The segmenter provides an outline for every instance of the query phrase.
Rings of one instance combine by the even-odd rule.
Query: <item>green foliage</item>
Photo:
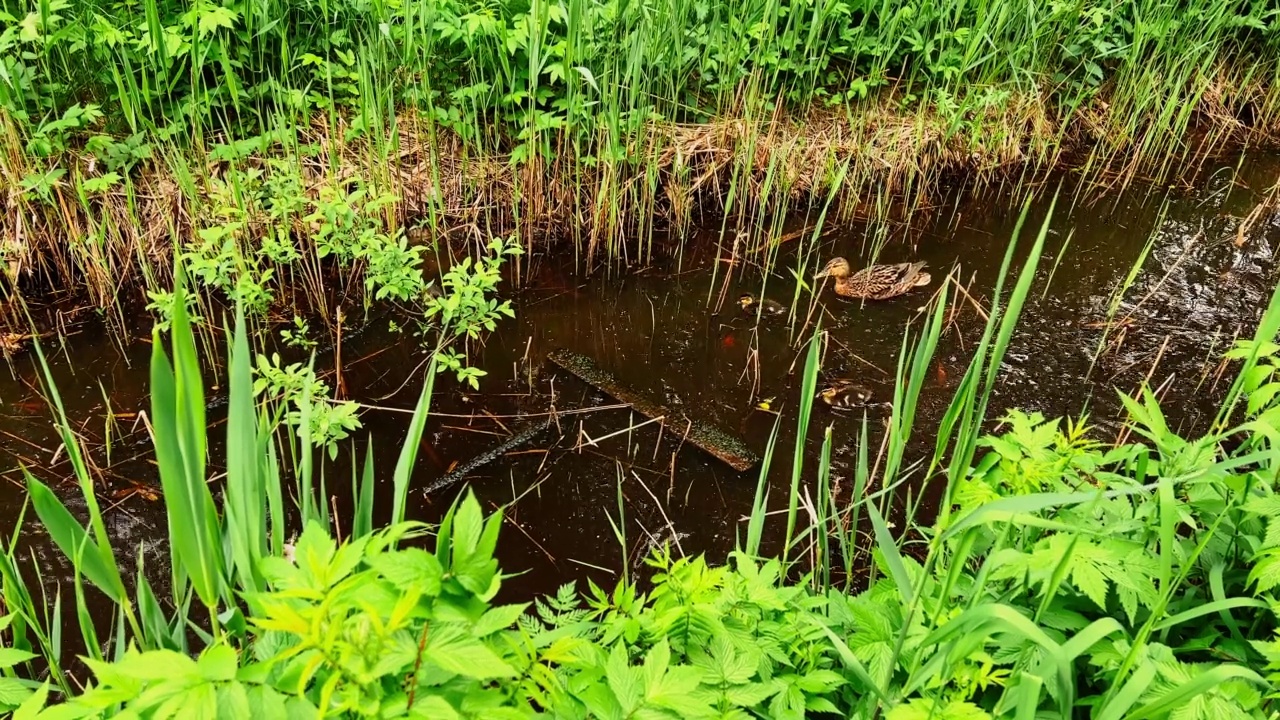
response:
[[[316,341],[310,338],[310,330],[309,323],[303,318],[296,315],[293,319],[293,327],[284,329],[280,332],[282,341],[288,346],[298,348],[302,350],[311,350],[317,345]]]
[[[440,327],[440,342],[436,357],[436,372],[453,371],[459,381],[478,389],[478,380],[485,375],[484,371],[467,365],[463,356],[455,350],[444,348],[445,343],[455,338],[476,339],[484,332],[492,332],[502,317],[515,318],[509,300],[499,301],[491,296],[501,280],[501,267],[506,257],[521,255],[522,250],[517,238],[511,237],[505,241],[494,238],[488,245],[488,254],[473,264],[470,258],[465,258],[446,272],[441,279],[444,292],[439,296],[428,296],[424,314],[432,327]]]
[[[768,110],[777,102],[790,106],[854,104],[890,83],[903,86],[902,104],[928,107],[957,130],[1005,107],[1012,95],[1044,96],[1070,113],[1107,88],[1134,113],[1124,122],[1184,127],[1188,118],[1161,110],[1170,102],[1198,100],[1223,66],[1239,77],[1265,77],[1275,63],[1280,19],[1268,2],[1192,0],[1150,4],[1119,4],[1102,0],[1044,3],[1015,14],[987,1],[962,5],[900,0],[877,4],[793,0],[765,3],[730,0],[637,4],[605,2],[531,3],[505,0],[480,6],[455,0],[432,3],[244,4],[43,0],[7,3],[0,21],[0,107],[23,127],[31,152],[43,156],[67,146],[66,134],[93,124],[83,97],[113,109],[112,126],[129,128],[121,142],[130,143],[140,128],[156,128],[156,135],[183,135],[193,126],[245,138],[265,136],[300,117],[346,115],[348,138],[377,129],[388,107],[408,107],[477,145],[497,136],[516,164],[554,151],[548,136],[560,134],[587,150],[583,162],[628,158],[628,144],[651,119],[706,120],[738,109],[744,96]],[[121,158],[143,159],[131,149]]]
[[[297,363],[283,365],[279,354],[257,356],[253,389],[256,397],[282,409],[284,422],[297,429],[307,422],[310,442],[316,446],[328,448],[331,458],[335,457],[340,443],[361,427],[358,417],[358,405],[350,401],[339,402],[332,399],[332,391],[328,384],[317,377],[312,367]]]
[[[503,514],[485,515],[472,493],[461,497],[435,529],[404,521],[410,473],[427,417],[434,373],[429,376],[393,477],[396,499],[389,527],[373,529],[371,462],[360,478],[354,522],[333,523],[311,485],[314,440],[295,455],[293,470],[303,532],[295,544],[285,543],[278,450],[321,431],[310,421],[320,382],[309,368],[260,358],[255,381],[243,310],[232,334],[225,487],[212,493],[206,467],[209,430],[185,291],[180,283],[171,299],[170,350],[155,332],[150,417],[170,528],[172,595],[162,607],[140,567],[134,587],[126,586],[104,525],[89,467],[51,385],[59,431],[89,517],[85,526],[45,484],[27,476],[31,505],[44,529],[74,567],[76,615],[94,677],[74,684],[62,668],[60,600],[41,599],[21,577],[15,537],[0,557],[0,588],[8,615],[0,620],[0,702],[18,717],[168,717],[187,710],[238,717],[713,718],[1039,718],[1264,719],[1278,713],[1277,524],[1274,379],[1280,291],[1276,292],[1254,338],[1231,351],[1242,367],[1219,422],[1200,437],[1182,437],[1170,428],[1152,391],[1121,397],[1128,414],[1123,440],[1112,447],[1090,438],[1087,427],[1011,411],[1003,431],[979,439],[987,393],[973,382],[983,371],[991,382],[1036,268],[1039,242],[1002,309],[1002,291],[938,447],[962,455],[964,461],[931,462],[949,500],[931,526],[908,519],[908,532],[896,539],[879,503],[885,491],[858,494],[844,507],[823,496],[808,529],[788,524],[788,540],[865,533],[873,546],[841,540],[841,551],[869,554],[867,573],[837,575],[833,547],[815,542],[807,560],[758,558],[769,504],[762,481],[746,552],[734,552],[722,564],[656,547],[647,560],[652,577],[579,593],[571,586],[529,605],[494,605],[504,577],[495,556]],[[484,295],[498,281],[493,259],[512,249],[498,241],[485,259],[444,280],[454,296],[473,296],[472,309],[455,306],[446,329],[502,313]],[[902,364],[895,402],[895,467],[902,467],[910,389],[930,360],[935,329],[946,315],[935,307]],[[86,604],[86,582],[118,608],[111,659],[106,658]],[[788,509],[799,504],[803,477],[786,500]],[[818,373],[817,359],[806,364],[806,387]],[[825,459],[816,486],[829,490]],[[340,542],[330,527],[356,530]],[[859,488],[870,488],[861,457]],[[207,613],[189,614],[196,599]]]

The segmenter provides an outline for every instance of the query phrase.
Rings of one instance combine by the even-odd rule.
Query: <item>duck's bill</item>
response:
[[[815,274],[814,277],[815,280],[824,278],[829,276],[830,272],[826,269]]]

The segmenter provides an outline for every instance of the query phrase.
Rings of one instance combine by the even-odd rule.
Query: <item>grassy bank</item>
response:
[[[703,212],[725,212],[767,232],[772,220],[800,205],[830,203],[834,214],[907,215],[951,179],[1019,182],[1067,159],[1108,182],[1188,171],[1202,153],[1233,144],[1270,142],[1277,128],[1280,21],[1269,3],[1196,0],[1156,3],[1093,0],[1012,7],[999,3],[714,0],[647,2],[404,2],[124,3],[5,3],[0,34],[0,167],[8,192],[0,229],[7,288],[87,287],[95,306],[111,307],[122,289],[166,286],[173,252],[234,239],[239,265],[301,253],[328,273],[333,262],[317,245],[316,204],[362,192],[355,202],[384,197],[370,214],[378,232],[424,239],[515,232],[527,250],[549,238],[565,238],[586,267],[606,259],[645,262],[658,232],[685,229]],[[271,182],[282,199],[255,215],[254,198]]]
[[[179,290],[170,331],[154,335],[150,419],[169,526],[169,572],[121,567],[73,427],[51,394],[85,506],[76,518],[49,487],[27,476],[33,521],[14,530],[0,555],[0,708],[16,708],[18,720],[94,717],[798,718],[823,716],[897,720],[983,720],[987,718],[1269,718],[1277,711],[1275,587],[1280,587],[1276,431],[1280,410],[1280,290],[1275,293],[1255,333],[1228,354],[1238,373],[1217,420],[1201,437],[1182,437],[1168,427],[1151,391],[1124,398],[1129,415],[1120,438],[1104,444],[1085,426],[1010,411],[996,433],[986,434],[988,405],[1013,331],[1039,266],[1047,225],[1025,254],[1010,246],[986,326],[920,473],[906,453],[919,399],[948,310],[945,289],[905,339],[885,444],[872,465],[864,422],[852,495],[838,499],[830,472],[833,430],[823,430],[824,460],[816,468],[795,457],[789,491],[771,497],[763,472],[751,516],[740,524],[738,551],[728,558],[683,557],[663,546],[649,558],[649,577],[623,577],[614,588],[569,588],[534,603],[494,604],[504,576],[494,556],[503,522],[465,493],[436,528],[407,521],[408,479],[429,413],[430,387],[421,396],[395,468],[351,468],[352,515],[331,516],[324,482],[345,482],[347,468],[328,468],[304,402],[280,402],[253,385],[253,354],[242,312],[231,322],[227,423],[210,429],[192,328]],[[46,532],[75,569],[67,588],[54,589],[22,562],[31,532]],[[934,519],[910,511],[920,481],[942,485],[942,510]],[[226,432],[225,477],[213,483],[205,463],[210,434]],[[822,352],[819,334],[805,348],[804,397],[812,398]],[[624,569],[635,532],[622,502],[613,516]],[[386,527],[375,527],[374,488],[380,473],[392,489]],[[67,632],[79,632],[91,677],[72,673]],[[884,520],[905,499],[909,510],[898,528]],[[801,403],[798,434],[810,437],[810,407]],[[109,599],[107,617],[94,614],[97,593]],[[297,407],[303,422],[290,423],[286,408]]]

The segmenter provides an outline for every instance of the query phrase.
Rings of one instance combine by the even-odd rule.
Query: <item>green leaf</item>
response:
[[[0,677],[0,708],[14,708],[23,704],[32,694],[32,690],[19,680],[9,677]]]
[[[455,516],[452,539],[453,559],[454,563],[458,564],[470,557],[479,543],[483,529],[483,514],[473,492],[468,490],[461,503]]]
[[[424,652],[424,659],[449,672],[466,677],[484,679],[515,676],[516,672],[493,651],[458,627],[447,625],[442,628],[438,627],[431,635]]]
[[[639,668],[631,667],[627,652],[622,643],[614,646],[605,666],[607,685],[614,695],[624,714],[629,715],[639,707],[644,697],[643,677]]]
[[[47,702],[49,690],[49,683],[45,682],[24,701],[22,703],[14,713],[11,720],[36,720],[45,706]]]
[[[19,649],[7,647],[0,647],[0,668],[9,668],[37,657],[35,654]]]
[[[1268,551],[1255,565],[1249,574],[1248,579],[1250,584],[1256,583],[1257,592],[1267,592],[1280,584],[1280,552]]]
[[[256,561],[266,553],[264,499],[266,492],[257,433],[257,417],[254,407],[251,356],[243,308],[238,303],[229,364],[229,398],[226,441],[226,481],[224,495],[227,543],[232,547],[232,559],[242,591],[255,591],[265,589]]]
[[[179,269],[176,273],[179,281],[175,289],[171,336],[174,356],[171,367],[159,329],[153,330],[153,349],[150,369],[153,442],[162,484],[173,554],[174,592],[181,593],[186,584],[184,577],[189,578],[204,606],[214,607],[221,595],[223,547],[218,531],[218,522],[205,472],[207,428],[201,374]]]
[[[1108,591],[1108,585],[1105,577],[1101,571],[1088,562],[1078,557],[1072,559],[1071,570],[1071,579],[1073,584],[1096,604],[1101,610],[1105,611]]]
[[[435,596],[440,594],[443,571],[438,560],[435,556],[419,548],[408,549],[378,554],[368,558],[368,565],[397,587],[418,586],[425,595]]]
[[[898,590],[901,601],[905,605],[911,605],[914,597],[914,589],[909,575],[904,564],[896,543],[875,503],[867,503],[868,514],[872,523],[879,553],[892,579]]]
[[[434,695],[418,696],[411,708],[410,716],[420,718],[424,720],[457,720],[462,717],[444,698]]]
[[[220,6],[216,6],[208,10],[199,13],[198,27],[201,37],[206,37],[220,29],[233,29],[238,15],[233,9]]]
[[[473,628],[473,633],[478,637],[484,637],[498,631],[511,627],[523,614],[529,603],[522,603],[521,604],[507,605],[489,609],[478,621]]]
[[[645,688],[652,688],[658,684],[667,671],[670,661],[670,648],[666,638],[661,638],[646,655],[643,663],[644,681]]]
[[[197,661],[197,667],[204,678],[211,681],[228,681],[234,678],[237,670],[238,656],[235,650],[228,646],[219,644],[208,648],[200,655]]]
[[[312,579],[316,587],[326,587],[328,583],[331,567],[336,551],[336,544],[322,525],[317,520],[310,520],[295,545],[294,558],[298,568],[306,572]]]
[[[705,682],[715,687],[723,687],[748,683],[756,673],[756,663],[749,657],[736,651],[725,635],[718,634],[711,639],[709,653],[696,656],[695,663],[705,672]]]
[[[824,694],[840,686],[844,681],[843,677],[833,671],[822,669],[817,669],[804,673],[796,682],[797,686],[808,693],[819,694]]]
[[[647,690],[647,702],[651,705],[671,710],[682,718],[692,718],[707,717],[715,715],[712,707],[713,695],[698,692],[702,674],[692,666],[670,666],[655,683],[651,683]]]
[[[968,702],[954,701],[944,705],[932,699],[915,698],[906,703],[896,706],[886,714],[886,720],[990,720],[991,716],[978,706]]]
[[[732,703],[738,706],[749,708],[757,706],[778,692],[779,688],[775,685],[757,682],[728,688],[725,692],[725,697]]]
[[[144,653],[128,652],[119,662],[115,663],[115,668],[125,675],[142,681],[167,680],[187,676],[194,678],[200,676],[199,667],[194,660],[181,653],[170,650],[149,650]]]
[[[434,383],[435,373],[427,371],[424,386],[417,404],[393,474],[393,484],[394,492],[391,525],[404,521],[405,507],[409,484],[429,412]]]
[[[1244,680],[1266,688],[1267,682],[1251,670],[1235,664],[1222,664],[1197,675],[1135,710],[1126,716],[1126,720],[1142,720],[1146,718],[1161,717],[1172,710],[1208,692],[1230,680]]]
[[[273,716],[255,715],[251,709],[249,695],[244,686],[239,682],[233,681],[229,683],[218,685],[215,692],[217,703],[217,720],[238,720],[242,718],[264,717],[282,717],[283,713]]]
[[[284,718],[287,713],[284,696],[273,688],[262,685],[253,685],[247,692],[247,701],[252,713],[251,717],[263,719],[270,718]]]
[[[120,602],[120,596],[116,593],[121,584],[114,568],[110,567],[103,561],[101,549],[89,538],[87,533],[49,488],[24,470],[32,505],[51,538],[66,557],[74,562],[82,573],[114,602]]]

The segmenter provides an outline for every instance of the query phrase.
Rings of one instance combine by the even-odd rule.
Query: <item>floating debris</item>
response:
[[[547,430],[553,422],[553,415],[547,415],[524,426],[501,444],[482,453],[465,462],[431,483],[423,490],[423,494],[427,495],[459,482],[472,472],[520,446],[533,440]]]
[[[547,355],[550,361],[615,399],[629,405],[642,415],[662,423],[671,431],[684,437],[691,443],[724,462],[737,471],[742,472],[750,469],[759,463],[760,459],[743,441],[709,424],[691,419],[685,414],[658,403],[625,385],[609,372],[601,368],[589,357],[563,349],[557,349]]]

